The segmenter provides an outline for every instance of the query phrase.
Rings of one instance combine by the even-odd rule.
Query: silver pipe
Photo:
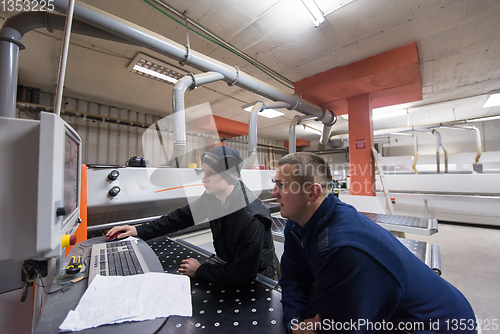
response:
[[[478,163],[480,157],[482,153],[482,145],[481,140],[480,131],[477,127],[473,126],[472,126],[453,125],[455,126],[441,126],[441,128],[455,129],[460,130],[470,130],[475,132],[476,145],[477,153],[475,159],[475,163]]]
[[[436,173],[440,175],[440,147],[442,147],[442,144],[440,134],[435,130],[429,130],[426,128],[416,128],[412,130],[427,133],[433,134],[436,138],[436,166],[437,170]],[[447,162],[447,155],[445,152],[445,159]],[[447,164],[446,166],[446,172],[447,170]]]
[[[317,116],[324,124],[333,125],[337,119],[334,113],[298,97],[296,94],[287,93],[258,79],[252,77],[236,68],[192,50],[188,52],[185,47],[168,39],[161,35],[95,8],[80,2],[75,5],[74,16],[82,21],[130,41],[141,43],[144,47],[172,58],[178,61],[182,61],[199,70],[205,72],[211,71],[222,74],[228,84],[237,86],[274,101],[281,101],[287,103],[291,108],[308,115]],[[54,0],[53,4],[57,11],[63,12],[67,10],[68,4],[67,0]]]
[[[485,122],[491,120],[495,120],[500,118],[500,116],[492,116],[488,117],[474,118],[461,121],[454,121],[439,123],[424,125],[417,127],[410,126],[404,127],[376,130],[374,132],[374,136],[378,136],[387,135],[393,133],[408,132],[413,131],[417,131],[439,127],[447,125],[458,125],[467,124],[473,122]],[[339,139],[346,140],[349,138],[348,134],[343,134],[339,135],[335,135],[330,137],[330,139]]]
[[[5,117],[14,118],[16,101],[18,70],[18,59],[19,49],[25,49],[21,42],[23,35],[33,29],[46,27],[49,31],[55,30],[64,30],[66,20],[64,16],[41,12],[24,12],[9,18],[5,21],[0,29],[0,67],[3,71],[0,71],[0,116]],[[101,38],[118,42],[127,42],[121,38],[103,31],[97,28],[75,20],[73,24],[73,31],[79,34]]]
[[[301,120],[302,124],[304,122],[315,120],[317,120],[317,119],[316,117],[311,117],[307,118],[302,118],[302,122]]]
[[[255,152],[256,151],[257,143],[257,119],[258,113],[263,107],[263,103],[259,102],[258,102],[253,107],[249,116],[249,132],[248,136],[249,140],[248,152],[249,156]]]
[[[301,120],[301,116],[297,115],[291,120],[289,127],[289,153],[295,153],[296,151],[296,135],[295,131],[296,125],[300,124]]]
[[[174,159],[178,159],[179,167],[184,167],[184,155],[186,151],[186,132],[184,96],[187,89],[191,87],[193,89],[200,85],[221,80],[225,78],[222,74],[214,72],[210,72],[206,73],[203,73],[192,76],[186,76],[177,81],[173,89],[173,99],[172,101],[173,105],[174,127],[174,150],[172,154],[172,158],[167,164],[172,166]]]
[[[270,109],[287,108],[291,107],[286,103],[282,102],[269,102],[258,101],[252,108],[249,118],[249,125],[248,156],[243,167],[243,168],[247,169],[251,168],[254,164],[256,160],[257,156],[257,118],[259,112],[265,109]]]
[[[276,109],[285,108],[289,109],[290,107],[291,106],[287,103],[278,101],[274,102],[272,102],[266,101],[268,102],[264,102],[264,109]]]
[[[409,137],[413,137],[414,139],[414,156],[412,168],[414,170],[415,174],[418,174],[418,172],[416,168],[416,166],[418,158],[418,138],[415,134],[397,133],[390,133],[390,135],[402,136]]]
[[[439,175],[440,171],[440,148],[442,148],[444,153],[445,161],[445,173],[448,173],[448,155],[446,150],[442,142],[440,133],[436,130],[435,129],[429,130],[427,130],[431,127],[420,127],[418,128],[413,128],[410,130],[401,130],[404,131],[417,131],[422,132],[429,133],[433,134],[436,138],[436,160],[437,172]]]
[[[60,115],[62,100],[66,69],[69,47],[71,32],[72,25],[75,0],[69,0],[69,5],[67,13],[64,34],[63,47],[61,53],[61,57],[59,65],[58,81],[57,84],[54,107],[55,105],[55,112],[57,116],[61,116]]]
[[[447,152],[442,142],[441,135],[437,130],[433,129],[431,134],[435,135],[437,148],[436,149],[436,158],[438,166],[437,168],[437,172],[440,173],[440,161],[439,163],[440,157],[440,147],[443,149],[445,161],[445,173],[448,173],[448,157]]]
[[[479,159],[482,153],[482,148],[480,131],[477,127],[473,126],[472,125],[471,129],[475,132],[476,136],[476,142],[477,154],[475,159],[475,163],[479,163]]]
[[[390,133],[388,134],[398,136],[413,137],[414,139],[414,150],[417,151],[418,151],[418,138],[415,134],[397,133]]]
[[[17,90],[18,68],[18,60],[19,48],[24,49],[24,46],[20,42],[24,32],[18,28],[23,24],[16,18],[19,14],[11,18],[7,19],[2,26],[0,30],[0,68],[2,69],[0,72],[0,116],[2,117],[15,118],[15,107]]]
[[[431,260],[431,266],[432,270],[436,272],[439,275],[443,274],[442,273],[441,269],[441,265],[440,250],[439,245],[435,244],[432,244],[431,247],[431,255],[432,253]]]
[[[13,41],[20,44],[20,41],[25,34],[33,29],[46,28],[50,33],[54,30],[64,31],[66,22],[66,17],[62,15],[40,12],[23,12],[7,19],[0,30],[0,35],[7,37],[13,37]],[[74,18],[72,26],[72,32],[77,34],[124,43],[130,44],[130,42],[100,29],[82,22]],[[11,36],[8,32],[10,28],[16,32],[15,36]],[[133,45],[141,45],[136,43]]]
[[[243,168],[247,169],[251,168],[254,164],[256,159],[257,151],[257,121],[258,113],[264,108],[264,104],[261,100],[253,106],[249,116],[249,122],[248,145],[248,157],[244,164]]]
[[[0,76],[0,117],[15,118],[15,108],[17,89],[18,67],[18,55],[20,46],[18,44],[5,40],[0,40],[0,69],[1,67]],[[17,32],[13,31],[11,32],[14,34]],[[5,32],[3,28],[1,32]]]
[[[327,125],[323,124],[323,130],[320,139],[320,144],[322,145],[326,145],[328,142],[329,141],[332,130],[333,125]]]
[[[275,145],[259,143],[257,143],[257,146],[271,148],[288,151],[288,148]],[[226,139],[228,138],[222,140],[225,142],[232,142],[236,143],[247,144],[248,146],[248,141],[232,139]]]
[[[430,230],[434,231],[434,233],[437,233],[438,231],[438,223],[437,219],[433,219],[429,218],[428,220],[429,222]]]

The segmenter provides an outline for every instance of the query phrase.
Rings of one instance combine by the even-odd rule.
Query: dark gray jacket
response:
[[[263,204],[243,183],[238,182],[222,207],[216,196],[205,193],[190,205],[175,210],[167,215],[148,223],[136,227],[139,237],[145,240],[164,235],[194,225],[192,210],[193,211],[206,213],[205,217],[209,220],[212,232],[214,247],[218,257],[224,260],[226,264],[220,265],[207,263],[203,263],[196,272],[196,277],[201,279],[220,284],[237,286],[251,283],[259,272],[273,279],[275,270],[274,257],[274,246],[271,231],[271,218],[268,210]]]

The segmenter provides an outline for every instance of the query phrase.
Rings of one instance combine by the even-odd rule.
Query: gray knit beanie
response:
[[[230,147],[223,146],[219,146],[207,152],[202,155],[202,162],[206,164],[212,168],[216,172],[222,176],[228,183],[233,185],[237,183],[241,176],[240,173],[243,160],[241,156],[237,150]]]

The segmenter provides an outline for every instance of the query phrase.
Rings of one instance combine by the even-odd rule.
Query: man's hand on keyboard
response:
[[[188,277],[194,278],[195,276],[196,271],[200,265],[199,261],[193,258],[187,258],[189,259],[182,260],[179,270],[179,274],[190,276]]]
[[[109,230],[106,234],[106,239],[113,239],[116,237],[117,239],[121,239],[125,238],[129,236],[137,236],[137,231],[135,227],[127,225],[122,225],[124,226],[116,226]]]

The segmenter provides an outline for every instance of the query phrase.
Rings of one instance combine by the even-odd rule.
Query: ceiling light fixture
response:
[[[375,120],[400,116],[408,114],[408,108],[402,108],[406,104],[401,104],[403,105],[398,105],[378,108],[372,109],[372,119]],[[347,121],[348,121],[348,114],[344,114],[346,115],[340,115],[340,117]]]
[[[491,92],[490,95],[487,100],[483,106],[483,108],[498,106],[500,105],[500,91],[493,91],[495,92]]]
[[[300,0],[304,6],[305,6],[310,18],[312,21],[315,27],[317,27],[322,23],[324,22],[324,14],[315,2],[314,0]]]
[[[132,62],[129,64],[128,69],[130,72],[144,76],[165,83],[172,84],[172,85],[176,84],[178,80],[187,74],[172,65],[171,65],[142,53],[138,53]]]
[[[262,109],[258,114],[258,115],[263,116],[267,118],[273,118],[278,117],[284,115],[284,113],[274,109]],[[253,107],[253,105],[252,105],[244,108],[245,111],[251,112]]]

